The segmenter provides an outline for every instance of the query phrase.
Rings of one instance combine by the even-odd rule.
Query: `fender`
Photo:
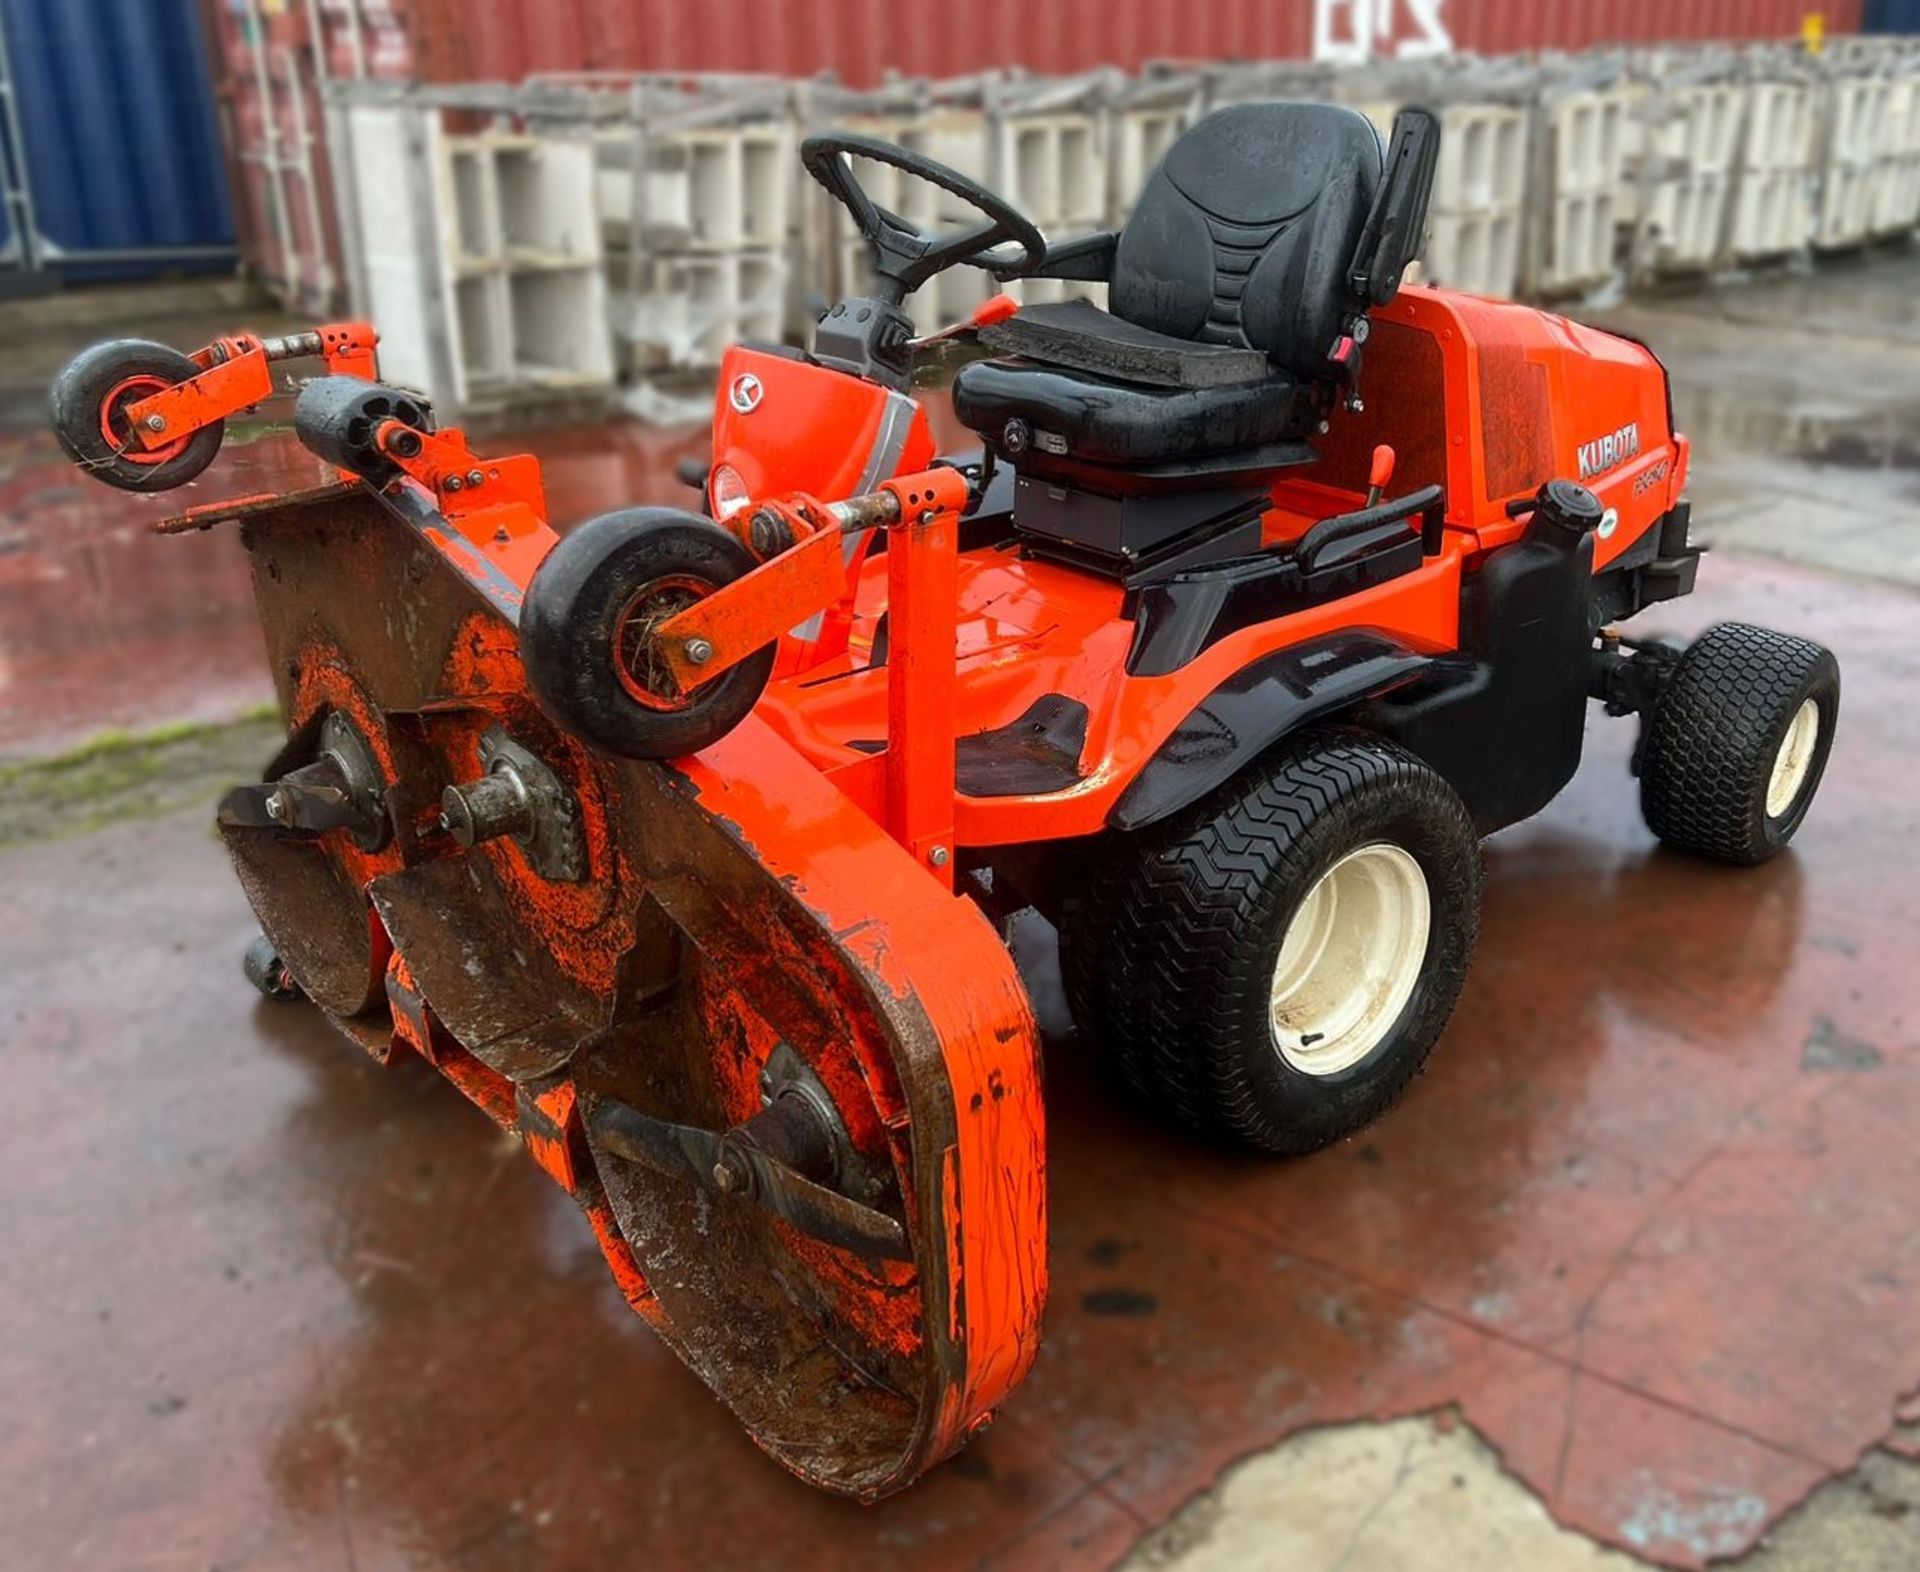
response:
[[[1127,832],[1147,827],[1186,807],[1238,773],[1252,759],[1299,726],[1400,687],[1423,675],[1434,662],[1390,635],[1372,630],[1349,630],[1302,643],[1257,659],[1220,685],[1174,729],[1128,787],[1108,815],[1108,827]]]

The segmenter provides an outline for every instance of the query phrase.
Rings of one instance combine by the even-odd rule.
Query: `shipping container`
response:
[[[230,269],[236,256],[226,162],[212,105],[209,66],[197,0],[0,0],[0,89],[5,89],[0,141],[4,141],[9,218],[5,238],[15,266],[75,278],[132,277],[197,268]]]
[[[786,0],[465,0],[450,17],[445,0],[430,14],[415,0],[389,0],[419,41],[437,32],[435,77],[449,68],[465,79],[516,79],[528,73],[591,70],[767,72],[795,77],[828,70],[854,86],[876,85],[890,73],[939,77],[1016,65],[1040,73],[1067,74],[1110,64],[1131,71],[1154,59],[1253,59],[1394,57],[1463,50],[1494,54],[1548,47],[1568,50],[1613,44],[1795,36],[1810,12],[1821,13],[1828,34],[1859,31],[1863,0],[1500,0],[1189,0],[1177,6],[1162,0],[918,0],[794,4]]]
[[[1920,33],[1920,0],[1866,0],[1862,31],[1887,34],[1901,34]]]
[[[322,36],[320,73],[405,77],[436,81],[518,80],[530,74],[593,71],[760,72],[796,77],[829,71],[851,86],[875,85],[891,74],[939,77],[1012,66],[1064,75],[1110,64],[1131,71],[1150,61],[1419,55],[1463,49],[1485,54],[1667,41],[1740,40],[1797,35],[1809,13],[1819,14],[1829,35],[1860,30],[1864,0],[1609,0],[1607,4],[1510,0],[1215,0],[1000,0],[896,0],[882,6],[858,0],[496,0],[209,0],[219,17],[228,76],[251,75],[253,37],[264,32],[269,50],[313,49],[315,19]],[[1895,12],[1912,0],[1871,0]]]
[[[1609,4],[1514,0],[1125,0],[830,0],[265,0],[204,0],[215,40],[222,125],[232,152],[247,266],[296,309],[323,314],[344,299],[331,170],[336,166],[321,91],[331,78],[398,78],[438,82],[518,81],[528,76],[598,72],[731,72],[798,78],[826,72],[853,86],[875,86],[891,75],[941,78],[1006,67],[1062,76],[1106,65],[1134,71],[1152,61],[1408,58],[1463,49],[1490,54],[1546,47],[1572,50],[1600,44],[1793,36],[1816,8],[1830,35],[1858,31],[1862,0],[1609,0]]]

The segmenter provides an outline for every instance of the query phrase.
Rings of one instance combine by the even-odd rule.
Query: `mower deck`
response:
[[[980,912],[915,872],[907,854],[771,731],[753,722],[698,759],[670,767],[595,757],[547,724],[523,691],[509,623],[427,542],[361,488],[251,509],[243,522],[269,654],[293,738],[268,778],[285,778],[325,745],[320,718],[345,716],[371,756],[393,825],[429,825],[446,785],[475,781],[502,733],[575,784],[549,843],[503,835],[463,849],[448,835],[292,835],[229,804],[222,833],[265,930],[316,1003],[379,1060],[404,1047],[424,1056],[505,1129],[584,1207],[628,1302],[672,1343],[769,1451],[807,1479],[850,1494],[880,1495],[951,1451],[1024,1374],[1036,1345],[1046,1239],[1033,1025],[1013,965]],[[742,1124],[762,1107],[761,1063],[784,1041],[825,1083],[875,1187],[872,1204],[905,1227],[904,1260],[862,1255],[810,1236],[743,1198],[711,1193],[705,1174],[650,1167],[603,1133],[607,1108],[715,1132]],[[406,584],[404,607],[376,589]]]

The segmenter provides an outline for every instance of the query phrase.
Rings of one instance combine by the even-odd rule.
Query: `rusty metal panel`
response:
[[[1306,1],[1255,7],[1229,0],[1198,0],[1180,9],[1150,0],[1059,0],[1039,8],[1018,0],[982,0],[967,8],[925,0],[880,7],[848,0],[798,7],[781,0],[637,0],[615,7],[588,0],[472,0],[460,27],[470,77],[485,79],[556,70],[667,70],[760,72],[801,77],[826,70],[853,84],[875,84],[891,72],[919,76],[957,76],[997,67],[1020,66],[1039,73],[1069,73],[1109,65],[1131,70],[1155,58],[1298,57],[1312,50],[1312,6]]]

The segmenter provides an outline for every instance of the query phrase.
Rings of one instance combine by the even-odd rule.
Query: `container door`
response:
[[[17,124],[36,233],[28,238],[42,265],[74,278],[134,278],[192,270],[231,270],[235,257],[232,217],[197,0],[0,0],[0,15],[15,112],[5,118]]]

